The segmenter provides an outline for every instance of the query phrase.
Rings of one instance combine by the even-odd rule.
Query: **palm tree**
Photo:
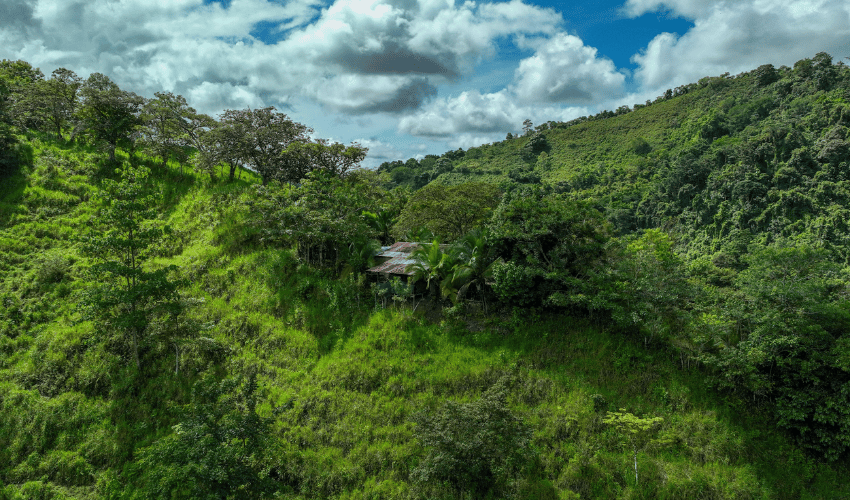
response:
[[[453,254],[455,262],[449,279],[444,280],[443,294],[451,297],[454,303],[463,300],[470,287],[474,287],[483,300],[483,290],[486,279],[492,276],[492,269],[496,259],[495,254],[488,242],[489,234],[485,229],[475,229],[457,241],[453,249]]]
[[[363,211],[362,214],[367,224],[379,234],[379,238],[382,245],[388,245],[391,241],[390,231],[396,220],[396,214],[387,210],[380,210],[376,212]]]
[[[339,256],[341,262],[345,263],[345,267],[349,271],[353,271],[359,273],[372,266],[376,254],[380,247],[377,241],[363,237],[359,237],[350,242],[348,246],[343,246]]]
[[[435,238],[431,243],[424,243],[420,245],[411,252],[411,258],[415,261],[406,267],[406,271],[413,273],[411,279],[414,283],[421,279],[426,280],[426,288],[432,291],[433,299],[437,299],[441,281],[445,280],[451,273],[455,263],[454,256],[447,252],[443,252],[440,246],[439,238]]]

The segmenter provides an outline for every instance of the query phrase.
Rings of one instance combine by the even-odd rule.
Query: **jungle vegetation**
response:
[[[850,496],[850,326],[847,222],[850,197],[850,68],[822,53],[788,67],[761,66],[751,72],[707,78],[667,92],[657,100],[563,123],[530,124],[499,143],[360,170],[365,148],[310,138],[310,129],[272,108],[225,111],[219,118],[199,114],[180,96],[162,92],[149,100],[123,90],[103,74],[84,79],[61,67],[48,77],[24,61],[0,61],[0,499],[186,498],[389,499],[441,498],[612,499],[836,499]],[[411,272],[428,287],[424,295],[399,280],[379,287],[366,272],[379,246],[401,240],[421,242]]]

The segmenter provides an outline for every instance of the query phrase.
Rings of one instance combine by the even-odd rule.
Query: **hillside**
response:
[[[449,152],[439,158],[382,164],[380,169],[404,184],[435,182],[449,185],[472,181],[494,182],[510,189],[513,184],[541,183],[577,199],[590,199],[622,233],[660,226],[673,233],[691,256],[722,251],[736,253],[729,245],[745,246],[751,241],[766,243],[785,238],[822,243],[842,262],[847,262],[847,167],[850,151],[847,134],[850,123],[850,68],[822,53],[811,59],[800,60],[793,68],[764,66],[742,75],[711,77],[671,90],[653,102],[564,123],[549,122],[516,137],[495,144]]]
[[[843,138],[838,138],[848,83],[847,68],[830,65],[835,70],[829,89],[813,90],[814,76],[792,83],[790,97],[759,118],[750,96],[775,91],[799,71],[780,69],[778,81],[755,86],[755,74],[717,79],[628,114],[543,129],[546,145],[522,155],[534,134],[462,154],[434,185],[455,185],[484,169],[508,192],[478,225],[489,227],[494,286],[487,315],[476,302],[457,301],[457,276],[440,276],[446,298],[379,297],[362,272],[374,239],[385,238],[379,214],[400,213],[417,194],[385,190],[379,177],[364,171],[342,176],[311,172],[293,187],[240,168],[232,180],[117,143],[114,162],[99,139],[86,136],[73,142],[19,124],[6,128],[14,159],[0,182],[0,498],[319,498],[360,499],[453,498],[833,499],[848,496],[847,376],[850,372],[844,239],[839,225],[834,238],[811,239],[822,207],[843,214]],[[786,127],[802,102],[810,108],[785,135],[807,142],[787,152],[774,145],[774,160],[757,164],[738,159],[762,135],[766,119]],[[797,187],[813,202],[806,209],[762,222],[774,201]],[[782,177],[806,147],[812,160],[793,183]],[[719,232],[692,221],[696,210],[717,223]],[[745,173],[764,184],[744,194]],[[777,291],[778,276],[803,278]],[[699,175],[690,167],[717,159]],[[132,247],[138,260],[115,258]],[[780,236],[799,244],[781,246]]]

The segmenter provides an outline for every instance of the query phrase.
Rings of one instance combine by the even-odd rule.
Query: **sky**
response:
[[[215,116],[224,110],[272,106],[315,130],[315,136],[345,143],[357,142],[370,149],[365,166],[495,142],[521,130],[523,121],[562,121],[652,99],[668,89],[706,77],[751,70],[763,64],[788,65],[824,50],[839,61],[850,55],[850,0],[628,0],[595,2],[403,0],[0,0],[0,59],[24,59],[47,74],[62,66],[85,78],[94,71],[106,74],[123,89],[148,97],[161,90],[183,95],[196,110]]]

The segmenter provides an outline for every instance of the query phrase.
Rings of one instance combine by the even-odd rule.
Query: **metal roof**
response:
[[[420,243],[414,242],[397,242],[389,247],[382,247],[382,251],[375,256],[378,258],[387,258],[390,259],[368,270],[368,272],[375,273],[399,275],[405,275],[410,276],[414,272],[408,272],[404,269],[409,265],[415,263],[415,259],[410,258],[411,253],[420,246]],[[441,248],[447,248],[449,245],[440,245]]]

